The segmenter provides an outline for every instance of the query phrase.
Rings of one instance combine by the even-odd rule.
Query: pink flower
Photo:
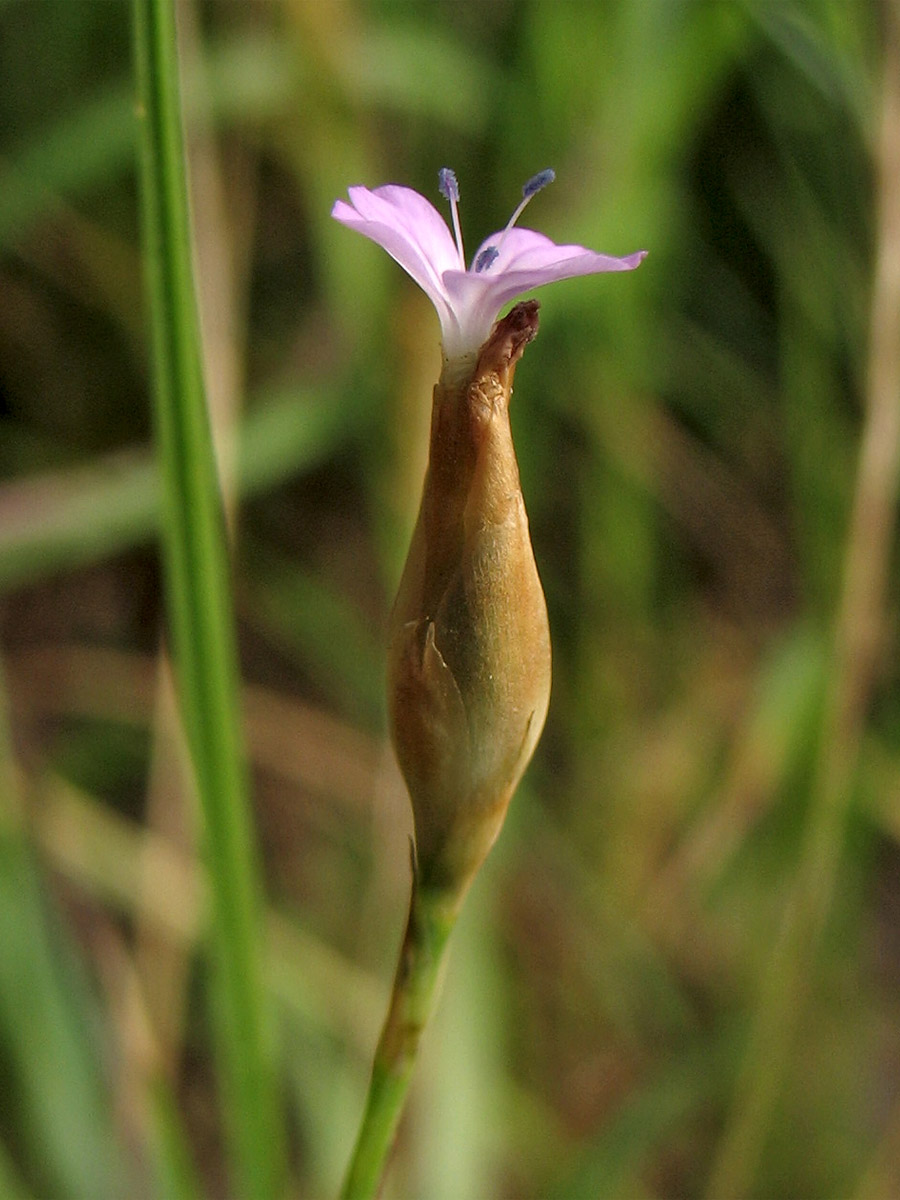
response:
[[[454,173],[446,167],[440,173],[440,190],[451,205],[454,235],[435,207],[415,190],[397,185],[387,185],[371,190],[361,186],[349,187],[350,204],[340,199],[333,204],[332,217],[381,245],[407,272],[431,299],[439,316],[445,357],[452,359],[475,352],[485,341],[503,306],[526,291],[562,279],[604,272],[630,270],[638,266],[647,252],[642,250],[622,258],[600,254],[579,245],[560,245],[535,230],[514,227],[516,220],[532,196],[555,177],[551,169],[537,174],[523,187],[523,198],[506,227],[482,243],[467,269],[458,217],[459,188]]]

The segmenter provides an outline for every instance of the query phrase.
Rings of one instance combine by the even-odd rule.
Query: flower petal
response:
[[[558,244],[539,232],[525,228],[514,228],[486,240],[475,256],[492,245],[499,251],[489,270],[490,275],[528,273],[533,276],[533,282],[524,286],[529,288],[577,275],[629,270],[637,266],[647,254],[644,250],[622,258],[601,254],[576,244]]]
[[[517,296],[548,283],[581,275],[635,269],[647,254],[644,250],[622,258],[600,254],[579,245],[559,245],[534,230],[514,228],[488,238],[476,253],[474,261],[491,246],[499,251],[488,268],[480,272],[453,269],[443,272],[443,286],[451,307],[459,322],[461,341],[479,345],[485,340],[502,307]]]
[[[386,185],[372,190],[359,186],[348,188],[351,204],[337,200],[332,209],[332,217],[374,241],[389,253],[427,294],[437,308],[443,327],[449,316],[448,301],[441,277],[444,271],[459,266],[459,255],[447,225],[433,205],[414,190],[397,185]]]

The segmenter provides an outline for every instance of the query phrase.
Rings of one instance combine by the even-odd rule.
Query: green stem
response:
[[[376,1195],[393,1145],[416,1059],[421,1035],[432,1010],[447,943],[459,908],[455,897],[421,888],[414,875],[408,920],[401,949],[388,1013],[376,1051],[365,1111],[352,1158],[341,1195],[342,1200],[368,1200]]]
[[[214,455],[201,365],[200,338],[192,263],[173,0],[133,0],[140,136],[140,187],[145,258],[153,344],[155,428],[162,484],[162,532],[168,619],[181,711],[200,808],[212,900],[214,968],[211,983],[227,1146],[231,1162],[233,1194],[253,1200],[268,1200],[282,1189],[282,1137],[274,1083],[272,1032],[262,977],[261,893],[240,726],[240,696],[225,520]]]

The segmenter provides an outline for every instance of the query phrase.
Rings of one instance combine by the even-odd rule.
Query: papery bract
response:
[[[388,656],[388,694],[391,735],[412,802],[420,885],[449,894],[457,906],[499,832],[512,795],[530,759],[544,724],[550,695],[551,653],[547,610],[532,548],[509,419],[509,407],[516,364],[538,330],[538,302],[533,299],[517,304],[496,325],[468,373],[445,369],[435,387],[429,461],[419,514],[390,622]]]

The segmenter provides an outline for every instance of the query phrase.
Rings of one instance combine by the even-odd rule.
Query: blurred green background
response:
[[[457,930],[441,1006],[427,1037],[385,1196],[453,1200],[625,1197],[891,1197],[900,1193],[900,698],[895,619],[897,312],[879,301],[879,272],[900,250],[878,163],[900,138],[900,110],[883,54],[892,9],[869,0],[295,0],[179,4],[200,301],[210,401],[231,520],[248,751],[267,899],[266,980],[274,1000],[292,1196],[334,1195],[354,1137],[408,901],[408,804],[385,738],[382,637],[422,484],[431,388],[439,368],[438,323],[429,303],[385,254],[329,219],[348,184],[406,183],[438,202],[437,169],[456,168],[468,247],[505,223],[528,176],[553,165],[558,181],[534,201],[523,223],[612,254],[650,250],[638,272],[559,283],[542,293],[542,331],[517,372],[512,424],[555,644],[554,693],[544,739]],[[169,1196],[173,1144],[204,1195],[229,1195],[203,954],[206,885],[164,657],[158,486],[152,445],[137,196],[130,6],[117,0],[2,0],[0,15],[0,623],[3,693],[0,751],[0,1194],[21,1197]]]

